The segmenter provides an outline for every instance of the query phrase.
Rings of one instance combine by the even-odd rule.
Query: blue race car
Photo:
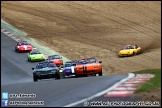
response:
[[[75,76],[75,69],[77,61],[78,60],[71,60],[73,61],[68,61],[64,64],[63,71],[63,78],[67,77],[71,77]]]

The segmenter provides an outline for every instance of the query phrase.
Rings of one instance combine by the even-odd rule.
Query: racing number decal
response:
[[[71,67],[72,73],[75,73],[74,68],[74,66]]]

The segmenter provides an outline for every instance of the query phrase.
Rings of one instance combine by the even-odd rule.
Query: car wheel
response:
[[[29,57],[28,60],[29,61],[30,61]]]
[[[65,75],[66,74],[62,73],[63,79],[65,79]]]
[[[75,71],[75,76],[77,79],[78,76],[76,72]]]
[[[17,49],[17,52],[20,53],[19,49]]]
[[[136,54],[133,52],[132,55],[133,56]]]
[[[37,77],[35,76],[33,76],[33,80],[34,82],[38,81]]]
[[[55,80],[60,79],[60,75],[61,74],[57,73],[56,74]]]
[[[88,75],[86,74],[84,74],[83,77],[88,77]]]
[[[15,48],[16,53],[17,52],[17,48]]]
[[[102,69],[100,73],[99,71],[99,76],[102,76]]]
[[[60,79],[65,79],[64,73],[62,72],[60,72]]]

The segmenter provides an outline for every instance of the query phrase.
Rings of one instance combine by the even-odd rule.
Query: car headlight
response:
[[[59,72],[63,72],[62,68],[61,70],[60,68]]]

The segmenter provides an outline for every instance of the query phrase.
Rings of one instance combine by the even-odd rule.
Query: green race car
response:
[[[28,61],[44,61],[45,59],[45,58],[44,54],[39,51],[40,50],[35,49],[31,51],[28,53]]]

